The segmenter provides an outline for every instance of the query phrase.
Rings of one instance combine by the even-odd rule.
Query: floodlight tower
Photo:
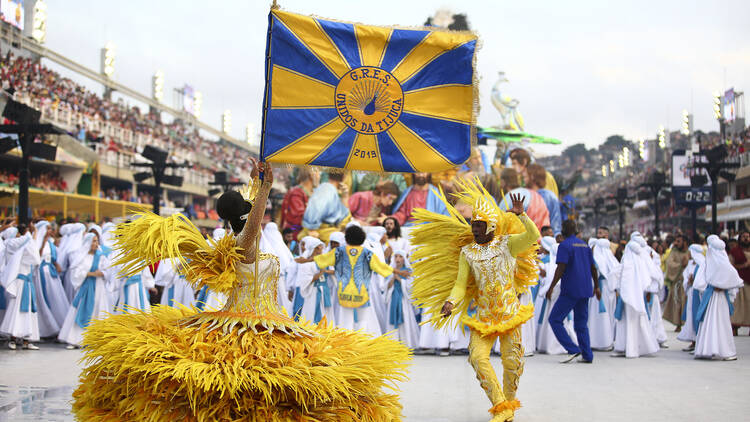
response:
[[[139,183],[144,181],[149,178],[154,177],[155,190],[153,208],[153,212],[158,215],[160,214],[161,184],[163,183],[179,187],[182,186],[183,180],[182,176],[168,175],[164,174],[167,168],[182,168],[190,166],[184,163],[180,164],[176,163],[167,163],[168,152],[161,149],[147,145],[140,155],[152,162],[148,163],[131,163],[132,167],[149,169],[146,171],[140,172],[133,175],[134,180]]]

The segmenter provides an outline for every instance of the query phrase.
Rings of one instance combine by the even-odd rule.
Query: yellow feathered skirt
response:
[[[213,329],[210,318],[195,319],[195,309],[156,306],[151,313],[115,315],[91,323],[84,338],[86,367],[82,373],[79,386],[74,393],[73,411],[78,420],[89,421],[339,421],[399,421],[402,413],[394,383],[405,380],[410,351],[402,344],[390,339],[332,327],[326,324],[294,323],[311,335],[296,336],[277,330],[254,330],[246,324],[219,324],[220,329]]]

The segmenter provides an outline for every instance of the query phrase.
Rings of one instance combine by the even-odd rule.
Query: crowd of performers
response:
[[[591,297],[587,322],[592,350],[614,351],[614,355],[633,357],[654,354],[668,345],[663,318],[677,326],[679,340],[687,343],[684,350],[702,358],[736,359],[732,330],[750,324],[748,281],[750,233],[740,233],[737,247],[727,254],[723,240],[710,235],[703,244],[688,244],[686,236],[677,236],[667,250],[659,254],[639,232],[633,232],[618,261],[607,228],[599,228],[596,238],[587,239],[599,274],[600,297]],[[169,259],[152,265],[133,277],[123,278],[114,262],[117,252],[112,250],[114,223],[69,223],[58,226],[43,219],[26,228],[7,224],[2,231],[2,294],[0,298],[0,333],[9,337],[9,348],[38,349],[34,343],[41,338],[55,338],[73,348],[81,346],[83,332],[92,318],[138,310],[148,311],[153,303],[176,307],[181,305],[220,310],[227,298],[205,287],[195,292]],[[277,301],[289,315],[317,323],[324,318],[330,323],[347,329],[360,329],[374,335],[389,334],[418,353],[455,354],[468,353],[470,328],[436,329],[411,297],[412,273],[409,224],[402,227],[397,217],[388,216],[378,225],[367,225],[360,219],[352,219],[338,230],[319,231],[293,238],[289,230],[280,231],[276,223],[266,221],[261,232],[260,250],[278,256],[282,269]],[[522,336],[526,355],[566,353],[549,324],[551,311],[560,294],[560,284],[548,293],[556,267],[557,249],[562,236],[555,237],[551,226],[540,226],[538,283],[523,300],[534,304],[534,317],[524,324]],[[339,293],[348,287],[340,281],[342,268],[336,269],[346,246],[360,246],[366,266],[355,268],[353,278],[357,287],[365,285],[370,298],[366,307],[354,308],[338,304]],[[573,315],[564,318],[564,325],[574,342],[577,337]],[[226,230],[219,227],[210,234],[216,241],[225,235]],[[431,192],[426,192],[424,203],[415,202],[412,207],[426,207]],[[326,189],[323,183],[315,194]],[[499,353],[499,342],[493,349]]]

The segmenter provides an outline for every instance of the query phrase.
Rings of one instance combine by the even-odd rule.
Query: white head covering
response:
[[[92,223],[90,223],[87,232],[94,231],[97,233],[100,240],[101,242],[102,236],[102,229],[99,225]]]
[[[303,254],[303,258],[309,258],[312,254],[315,249],[320,246],[325,244],[319,239],[311,236],[306,236],[303,240],[305,243],[305,251]]]
[[[86,233],[83,239],[81,246],[74,251],[70,251],[73,255],[70,260],[71,264],[70,268],[74,268],[80,265],[89,253],[95,234],[93,233]]]
[[[402,249],[398,249],[393,252],[393,257],[392,255],[390,266],[395,269],[399,269],[400,268],[396,268],[396,263],[395,256],[398,255],[402,256],[404,259],[404,264],[406,268],[411,268],[411,265],[406,251]]]
[[[691,244],[688,249],[690,253],[692,260],[697,264],[702,266],[705,262],[705,257],[702,245],[696,244]]]
[[[360,223],[358,221],[354,220],[353,220],[346,224],[345,229],[351,227],[351,226],[355,226],[362,227]]]
[[[36,232],[34,236],[34,240],[36,244],[38,249],[42,247],[42,242],[43,242],[47,232],[47,228],[50,226],[50,222],[46,220],[41,220],[35,224]]]
[[[549,236],[545,236],[541,238],[541,244],[545,250],[549,251],[550,255],[550,262],[556,256],[558,245],[554,237]]]
[[[0,234],[3,240],[6,240],[17,237],[18,231],[17,227],[10,227],[6,229]]]
[[[607,278],[613,280],[615,284],[615,288],[619,290],[623,301],[637,312],[641,313],[645,313],[644,296],[644,292],[651,283],[651,275],[648,267],[644,265],[644,260],[642,256],[643,250],[638,241],[631,238],[625,248],[620,265],[615,269],[611,277],[607,275]]]
[[[730,262],[725,249],[725,242],[715,235],[710,235],[707,239],[708,248],[706,253],[705,264],[700,267],[696,276],[693,287],[701,291],[705,290],[708,285],[725,290],[731,290],[741,288],[745,284],[734,267]]]
[[[111,222],[105,222],[101,227],[101,244],[110,248],[114,245],[114,231],[113,229],[117,226]]]
[[[300,240],[300,254],[304,254],[307,249],[307,245],[311,242],[309,239],[315,239],[314,237],[310,236],[306,236],[301,239]]]
[[[291,252],[285,243],[276,223],[270,222],[265,225],[265,226],[262,232],[262,238],[271,250],[273,255],[278,257],[282,273],[284,273],[288,267],[294,263],[294,258]]]
[[[606,239],[595,239],[593,250],[593,257],[598,269],[599,274],[606,278],[617,266],[619,264],[611,250],[609,240],[605,238]]]
[[[338,231],[330,234],[329,241],[329,245],[330,247],[330,242],[335,242],[339,243],[339,246],[345,246],[346,242],[344,233]]]
[[[226,235],[226,230],[223,228],[215,228],[212,233],[212,238],[214,241],[218,241]]]

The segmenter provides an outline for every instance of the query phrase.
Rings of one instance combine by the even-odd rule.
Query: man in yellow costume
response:
[[[540,232],[523,211],[523,196],[511,195],[511,206],[506,213],[500,209],[478,180],[471,181],[457,180],[459,201],[473,204],[472,218],[470,225],[445,201],[451,216],[439,216],[421,209],[414,213],[418,223],[430,223],[415,226],[413,237],[415,248],[415,284],[412,297],[435,315],[437,309],[444,318],[432,322],[444,326],[452,315],[458,314],[460,323],[471,329],[469,361],[475,370],[479,381],[491,402],[492,421],[512,421],[520,403],[515,397],[519,379],[523,371],[521,325],[533,316],[533,305],[521,305],[518,298],[532,284],[536,274],[536,243]],[[499,383],[489,360],[491,349],[498,337],[500,341],[503,367],[503,386]],[[432,268],[440,268],[444,275]]]

